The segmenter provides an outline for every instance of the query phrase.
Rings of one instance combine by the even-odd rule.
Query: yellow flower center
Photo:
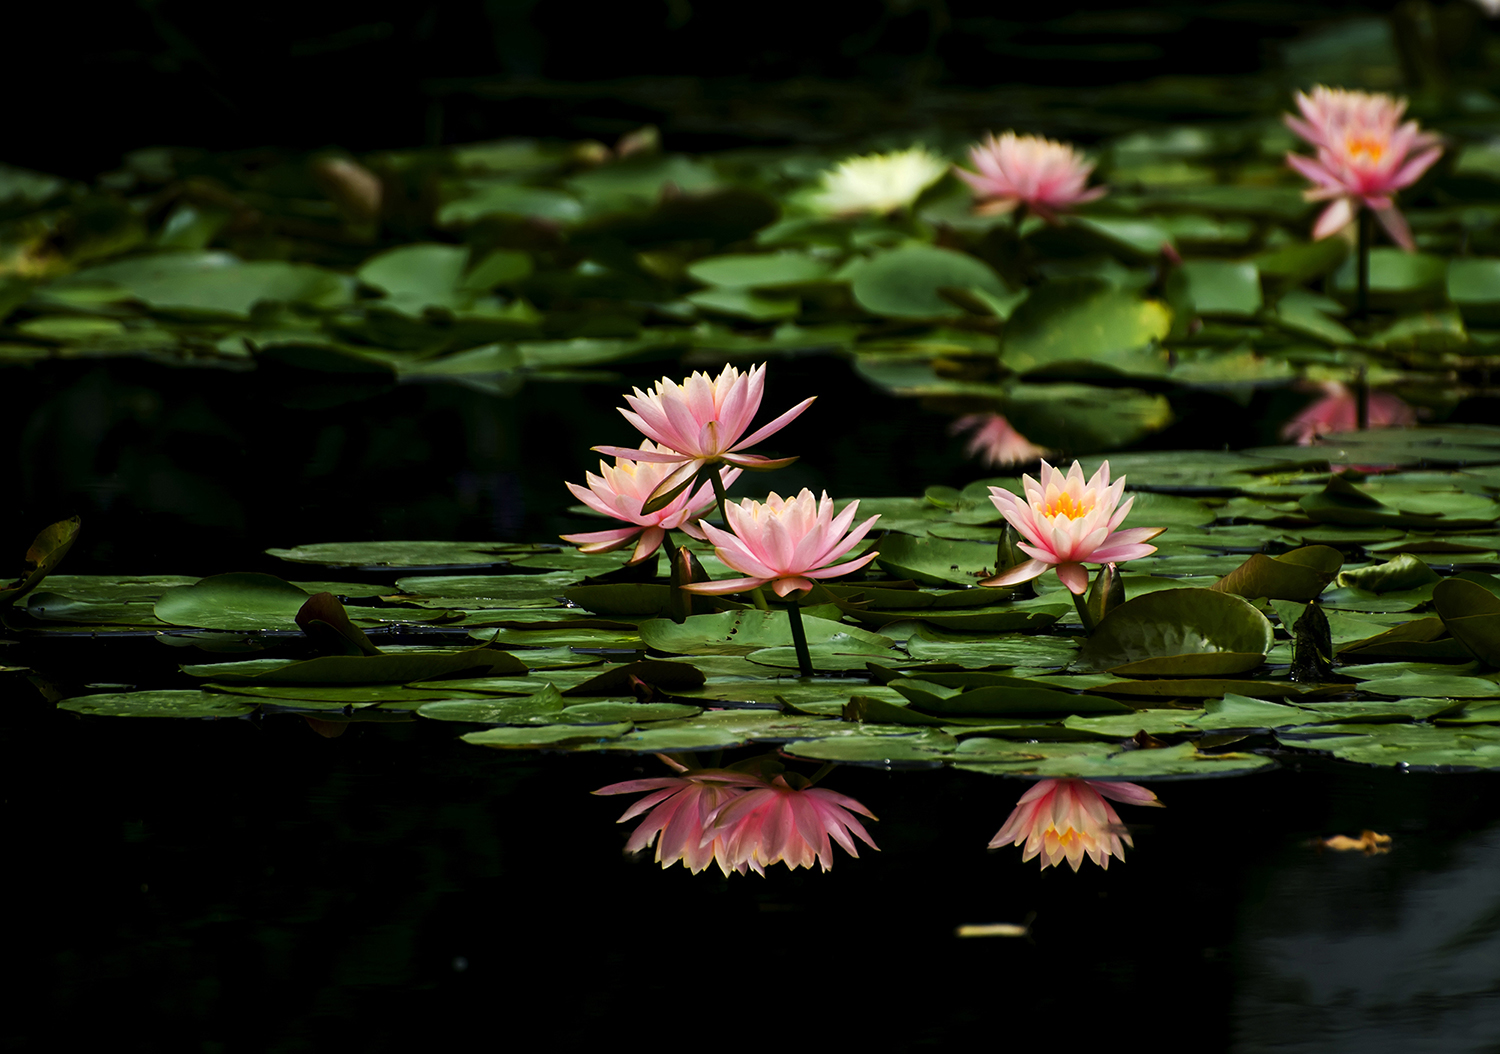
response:
[[[1063,516],[1071,520],[1080,518],[1091,512],[1095,504],[1095,497],[1091,494],[1086,494],[1081,500],[1075,501],[1071,494],[1064,491],[1048,502],[1041,505],[1039,511],[1045,516],[1052,518]]]
[[[1352,161],[1364,160],[1371,164],[1379,163],[1387,144],[1384,140],[1373,135],[1356,133],[1349,135],[1346,139],[1346,151]]]

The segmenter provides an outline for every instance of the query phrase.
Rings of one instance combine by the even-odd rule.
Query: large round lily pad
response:
[[[1260,664],[1274,642],[1271,623],[1253,606],[1237,596],[1200,588],[1158,590],[1127,601],[1104,618],[1081,649],[1077,665],[1081,670],[1123,672],[1139,676],[1224,676],[1245,672]]]

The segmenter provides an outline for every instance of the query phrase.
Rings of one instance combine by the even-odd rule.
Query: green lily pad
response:
[[[312,265],[273,260],[243,261],[228,252],[195,252],[159,253],[115,261],[79,271],[58,283],[58,288],[103,287],[117,290],[119,300],[134,299],[158,310],[248,319],[253,305],[263,301],[291,302],[318,308],[342,307],[353,299],[349,279]]]
[[[1340,585],[1377,593],[1408,590],[1439,582],[1440,576],[1421,561],[1409,554],[1403,553],[1386,562],[1339,573],[1338,580]]]
[[[1199,752],[1191,742],[1153,750],[1123,750],[1096,743],[1065,744],[1077,748],[1071,751],[1053,750],[1046,758],[982,763],[966,761],[954,763],[956,768],[993,774],[1032,775],[1054,778],[1076,778],[1126,780],[1237,775],[1274,767],[1275,760],[1257,755],[1234,753],[1211,754]]]
[[[901,727],[900,734],[883,736],[853,735],[788,742],[782,749],[788,754],[806,759],[885,767],[893,763],[922,762],[939,763],[944,753],[955,748],[958,741],[952,736],[936,728],[916,730]]]
[[[1009,291],[989,266],[972,256],[933,246],[909,245],[879,253],[847,269],[856,303],[872,314],[896,318],[927,318],[960,317],[964,312],[941,295],[941,290],[977,288],[995,297],[1006,297]]]
[[[1076,658],[1078,643],[1072,638],[1038,635],[1034,636],[978,634],[953,632],[923,624],[908,638],[906,648],[912,658],[927,662],[951,663],[969,668],[995,666],[1062,667]]]
[[[630,731],[633,726],[629,721],[614,724],[564,725],[549,725],[533,727],[500,727],[469,733],[461,737],[464,742],[499,749],[567,749],[573,746],[587,746],[617,739]]]
[[[195,690],[153,690],[123,693],[99,694],[74,697],[57,703],[59,708],[83,714],[124,717],[214,718],[237,717],[253,712],[258,704],[238,696]]]
[[[344,655],[326,656],[292,663],[252,675],[233,677],[233,682],[272,685],[341,685],[404,684],[454,678],[488,677],[526,674],[526,664],[507,652],[483,646],[460,651],[413,651],[356,656]],[[226,670],[216,678],[229,684],[232,671]]]
[[[393,541],[383,542],[322,543],[286,549],[267,549],[266,554],[291,562],[341,567],[363,567],[380,568],[488,566],[538,552],[537,547],[508,545],[490,542]]]
[[[234,631],[297,630],[296,614],[310,597],[305,591],[275,576],[256,573],[228,573],[203,579],[193,585],[165,590],[152,609],[157,619],[170,625]]]
[[[1500,599],[1482,586],[1472,582],[1455,578],[1439,582],[1433,589],[1433,604],[1449,633],[1477,658],[1493,668],[1500,668]]]
[[[1188,588],[1157,591],[1129,600],[1104,617],[1079,652],[1078,668],[1096,671],[1129,666],[1131,675],[1170,675],[1216,676],[1244,672],[1261,663],[1273,640],[1272,628],[1264,615],[1241,598],[1212,590]]]
[[[1199,315],[1238,318],[1249,318],[1254,316],[1263,305],[1259,273],[1254,263],[1219,260],[1188,260],[1183,263],[1181,270],[1186,280],[1188,296]]]
[[[834,269],[826,260],[792,250],[771,253],[751,254],[730,254],[699,259],[686,269],[690,277],[711,286],[769,289],[801,285],[826,279]]]
[[[915,537],[905,534],[891,534],[881,539],[876,564],[889,574],[901,578],[908,578],[929,585],[975,585],[993,571],[996,557],[996,546],[981,543],[954,541],[930,537]]]
[[[1006,326],[1002,358],[1006,365],[1020,373],[1053,370],[1065,364],[1083,363],[1112,372],[1154,375],[1165,373],[1168,365],[1165,353],[1154,348],[1170,329],[1170,311],[1158,301],[1142,300],[1105,282],[1088,279],[1054,280],[1034,289],[1030,297],[1016,309]]]
[[[762,648],[784,647],[792,643],[788,614],[783,611],[761,611],[751,609],[710,615],[689,616],[682,625],[666,620],[649,620],[639,626],[640,639],[650,648],[670,654],[697,655],[747,655]],[[890,649],[894,644],[894,639],[829,620],[804,616],[803,621],[808,645],[842,641],[853,641],[878,648]]]

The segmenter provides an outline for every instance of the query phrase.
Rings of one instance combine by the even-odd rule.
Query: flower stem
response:
[[[1366,430],[1369,425],[1369,390],[1367,366],[1362,365],[1357,368],[1354,387],[1354,395],[1356,403],[1356,419],[1357,429],[1361,431]]]
[[[1373,230],[1374,213],[1367,207],[1361,207],[1359,213],[1357,251],[1357,291],[1355,317],[1361,320],[1365,318],[1368,312],[1369,278],[1369,259]]]
[[[749,591],[752,601],[756,609],[763,611],[769,611],[770,607],[767,601],[762,588],[757,587]]]
[[[793,641],[799,663],[799,672],[802,677],[811,677],[814,671],[812,665],[799,606],[794,600],[786,605],[790,623]]]
[[[720,518],[726,530],[732,530],[726,514],[727,499],[721,471],[718,465],[710,465],[710,478],[718,505]]]

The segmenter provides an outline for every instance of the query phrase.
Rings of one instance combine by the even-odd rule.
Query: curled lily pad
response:
[[[1470,581],[1454,578],[1437,583],[1433,590],[1433,604],[1449,633],[1477,658],[1492,667],[1500,668],[1500,599],[1482,586]]]
[[[42,530],[33,541],[25,556],[27,569],[20,579],[0,589],[0,606],[11,604],[32,590],[56,568],[77,538],[81,523],[78,516],[49,525]]]
[[[1091,671],[1129,669],[1130,675],[1156,675],[1221,676],[1248,671],[1262,662],[1274,639],[1271,625],[1261,612],[1239,597],[1207,589],[1187,588],[1155,591],[1125,602],[1105,617],[1079,651],[1078,668]]]
[[[1378,593],[1409,590],[1437,582],[1440,576],[1420,560],[1408,553],[1400,553],[1389,561],[1340,573],[1338,579],[1340,585]]]
[[[1307,602],[1316,598],[1328,584],[1343,563],[1343,554],[1329,546],[1315,545],[1294,550],[1277,557],[1254,553],[1239,567],[1208,588],[1248,598],[1264,598]]]

